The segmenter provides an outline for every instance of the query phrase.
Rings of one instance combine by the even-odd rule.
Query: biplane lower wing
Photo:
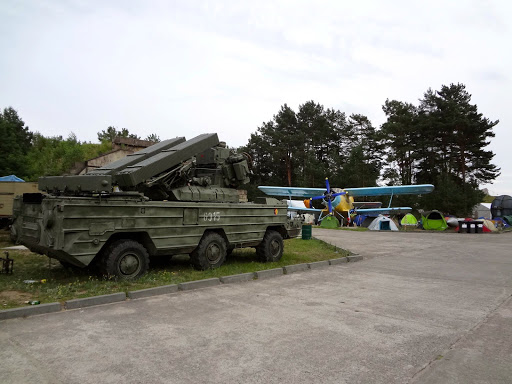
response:
[[[326,210],[325,208],[323,209],[310,208],[302,207],[288,206],[288,210],[298,211],[315,212],[321,212]]]
[[[369,215],[375,214],[376,215],[380,214],[384,215],[395,214],[408,213],[412,211],[412,207],[390,207],[388,208],[377,208],[359,209],[355,209],[354,213],[358,214]]]
[[[381,214],[385,215],[388,214],[395,214],[408,213],[412,211],[412,207],[391,207],[387,208],[363,208],[359,209],[355,208],[354,211],[355,214],[371,215],[374,214],[376,215]],[[288,210],[300,211],[319,212],[326,211],[326,208],[322,209],[311,208],[291,206],[289,204]]]

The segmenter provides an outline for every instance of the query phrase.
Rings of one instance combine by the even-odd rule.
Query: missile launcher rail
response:
[[[238,192],[232,188],[249,181],[249,168],[247,156],[233,153],[218,140],[217,134],[202,134],[188,141],[182,137],[166,140],[114,162],[80,176],[53,176],[39,178],[39,190],[60,195],[91,195],[95,194],[110,195],[120,191],[139,191],[153,200],[176,200],[234,202],[238,201]]]

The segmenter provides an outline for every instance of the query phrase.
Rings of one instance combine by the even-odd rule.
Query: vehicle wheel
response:
[[[109,276],[114,276],[123,279],[136,279],[143,275],[148,270],[149,264],[149,256],[147,251],[143,245],[135,241],[129,240],[118,240],[110,245],[105,251],[101,265],[104,273]]]
[[[262,241],[256,248],[256,253],[260,261],[267,262],[276,262],[280,260],[282,256],[284,247],[283,239],[280,233],[276,231],[272,230],[268,230],[265,235]]]
[[[190,258],[195,268],[201,270],[211,269],[220,267],[224,263],[227,253],[226,248],[226,243],[223,237],[216,233],[207,233],[201,240],[197,248],[191,253]]]

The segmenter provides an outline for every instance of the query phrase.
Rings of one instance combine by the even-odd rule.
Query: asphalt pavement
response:
[[[314,229],[313,236],[365,256],[363,261],[290,274],[268,279],[232,284],[26,318],[0,321],[0,383],[362,383],[512,383],[512,234],[487,234],[362,232]]]

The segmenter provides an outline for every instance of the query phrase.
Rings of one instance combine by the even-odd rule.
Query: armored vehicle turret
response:
[[[217,134],[202,134],[188,141],[183,137],[166,140],[83,175],[41,177],[38,189],[47,193],[29,193],[14,199],[12,238],[34,251],[59,260],[62,264],[85,268],[93,263],[104,274],[127,279],[136,278],[147,272],[150,257],[189,254],[193,265],[200,270],[219,267],[235,247],[255,247],[258,258],[263,261],[278,261],[283,254],[283,238],[298,236],[301,224],[300,219],[288,219],[286,204],[272,198],[264,198],[256,203],[240,202],[238,188],[250,181],[249,155],[235,153],[218,140]]]

